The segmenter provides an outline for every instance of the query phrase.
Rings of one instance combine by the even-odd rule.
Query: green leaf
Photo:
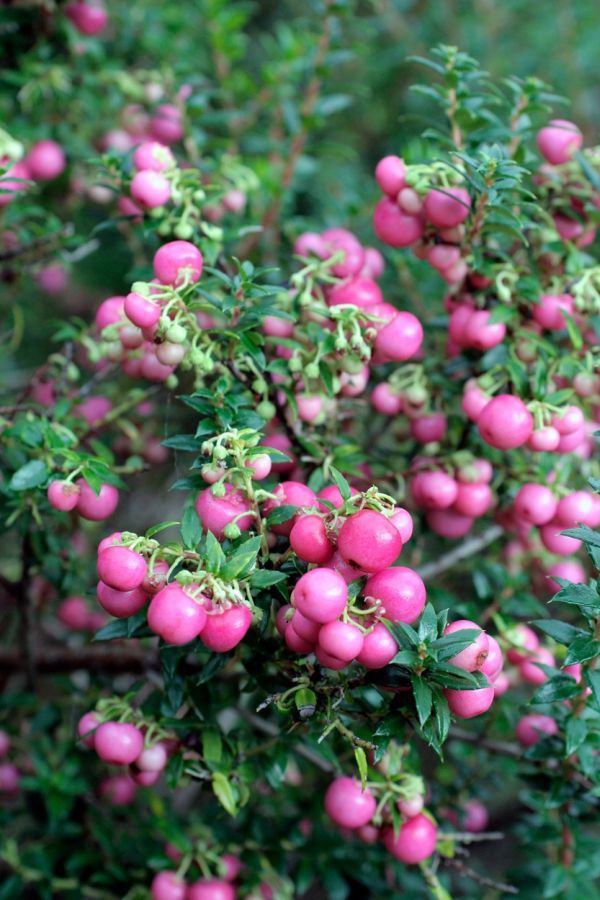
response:
[[[197,546],[202,536],[202,526],[194,505],[189,505],[184,510],[181,525],[181,536],[184,546],[188,549],[194,550]]]
[[[275,525],[285,523],[294,517],[298,511],[297,507],[286,503],[285,505],[277,506],[269,512],[267,519],[268,525]]]
[[[245,577],[250,574],[256,563],[257,555],[260,549],[261,543],[261,537],[255,536],[245,541],[227,561],[221,568],[221,577],[225,580],[231,580]]]
[[[583,584],[569,584],[565,586],[552,598],[553,602],[559,602],[585,607],[600,608],[600,596],[595,589],[590,586]],[[564,583],[561,578],[559,582]]]
[[[567,722],[565,730],[565,756],[569,756],[573,753],[577,751],[586,738],[588,733],[587,723],[582,718],[573,716]]]
[[[419,640],[424,642],[436,638],[437,634],[437,617],[436,612],[432,604],[428,603],[425,607],[418,628],[418,634]]]
[[[13,491],[22,491],[31,489],[39,486],[45,483],[49,475],[49,471],[45,463],[41,460],[31,460],[13,474],[8,485],[9,489]]]
[[[531,624],[548,635],[554,640],[562,645],[567,646],[576,638],[586,634],[583,630],[562,621],[549,619],[533,620]]]
[[[179,525],[179,521],[166,521],[157,524],[151,527],[146,533],[146,538],[152,538],[156,534],[169,528],[174,527]]]
[[[364,749],[361,747],[354,747],[354,753],[358,769],[363,790],[365,789],[368,776],[368,767],[366,755]]]
[[[430,688],[420,676],[412,675],[411,679],[417,712],[421,727],[427,722],[431,713],[433,696]]]
[[[212,532],[208,531],[206,537],[206,567],[212,574],[219,574],[226,560],[223,550],[219,542]]]
[[[294,702],[302,719],[309,719],[314,713],[316,708],[317,700],[316,694],[311,690],[307,688],[301,688],[294,693]]]
[[[210,728],[205,728],[202,733],[202,753],[204,760],[209,767],[219,764],[222,758],[222,740],[220,734],[216,729]]]
[[[264,589],[287,579],[287,573],[262,569],[253,572],[250,581],[250,587],[258,589]]]
[[[600,655],[600,643],[587,635],[575,639],[570,645],[563,665],[568,665],[593,659]]]
[[[580,688],[573,678],[565,675],[557,675],[541,686],[536,692],[531,701],[533,705],[550,703],[560,701],[571,698],[580,692]]]
[[[401,646],[406,649],[417,648],[420,642],[416,631],[408,624],[400,622],[391,622],[383,618],[383,623],[396,639]]]
[[[223,807],[232,817],[236,815],[238,810],[237,801],[232,786],[226,776],[220,772],[214,772],[212,776],[212,787],[215,795]]]
[[[332,478],[339,490],[344,501],[350,499],[351,495],[350,487],[346,479],[336,467],[330,465],[329,471]]]
[[[197,451],[203,440],[193,435],[189,435],[183,434],[170,437],[162,441],[162,445],[171,449],[190,452],[193,451]]]

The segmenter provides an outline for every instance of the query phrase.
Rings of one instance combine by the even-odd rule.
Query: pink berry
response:
[[[177,583],[171,583],[158,592],[151,601],[148,610],[148,623],[153,632],[159,635],[166,643],[174,645],[184,645],[198,637],[203,631],[207,623],[207,612],[202,604],[206,602],[206,598],[201,594],[196,600]]]
[[[553,165],[559,165],[567,162],[572,158],[575,151],[579,150],[583,142],[583,137],[577,126],[568,120],[554,119],[538,132],[537,139],[538,148],[545,160]]]
[[[540,645],[538,636],[529,626],[520,623],[513,628],[509,634],[511,641],[517,646],[507,649],[507,659],[513,664],[518,664],[528,658],[537,651]]]
[[[427,471],[418,473],[414,478],[411,485],[411,489],[416,500],[422,505],[429,509],[447,509],[455,502],[458,492],[458,485],[454,478],[445,472],[441,471]]]
[[[490,683],[494,682],[500,673],[503,667],[503,657],[501,649],[496,639],[488,634],[488,653],[485,660],[479,669],[486,677]]]
[[[545,525],[553,519],[557,510],[557,500],[552,491],[544,485],[533,483],[526,483],[520,487],[514,501],[515,512],[520,518],[533,525]]]
[[[593,494],[581,490],[572,492],[559,500],[556,510],[555,523],[565,528],[572,528],[581,523],[594,528],[595,514],[595,503]]]
[[[187,889],[186,900],[235,900],[236,894],[235,888],[227,882],[219,879],[203,879],[190,885]]]
[[[533,431],[528,440],[527,445],[531,450],[543,452],[551,452],[557,449],[560,441],[560,433],[552,426],[546,426]]]
[[[277,485],[273,492],[277,499],[268,499],[263,508],[266,515],[276,507],[288,505],[300,508],[308,507],[312,507],[316,505],[316,495],[312,490],[302,483],[298,481],[284,481]],[[270,528],[274,533],[289,536],[291,532],[295,519],[293,516],[291,519],[283,523],[276,525],[271,525]]]
[[[26,190],[30,187],[26,182],[31,179],[31,174],[25,160],[15,162],[1,177],[0,182],[0,207],[5,206],[16,198],[17,194]]]
[[[95,319],[95,323],[96,329],[100,332],[109,325],[117,323],[123,320],[125,296],[117,295],[106,299],[101,303],[96,312]]]
[[[401,394],[394,391],[388,383],[382,382],[375,387],[371,395],[371,402],[376,411],[384,415],[397,415],[401,411],[403,403],[403,399]]]
[[[376,799],[367,789],[363,791],[359,780],[347,777],[337,777],[329,786],[325,794],[324,803],[326,813],[333,822],[341,827],[348,828],[357,828],[367,824],[372,818],[376,809]]]
[[[493,503],[493,495],[489,484],[478,482],[473,483],[459,483],[456,498],[452,508],[458,513],[464,516],[475,518],[482,516],[490,509]]]
[[[503,394],[494,397],[485,407],[479,417],[477,424],[482,438],[493,447],[504,450],[513,449],[520,446],[528,440],[533,428],[533,417],[521,399],[509,394]]]
[[[374,280],[363,277],[355,277],[355,278],[335,286],[328,295],[328,302],[330,306],[345,304],[353,305],[367,310],[375,304],[383,303],[383,296],[381,290]]]
[[[493,686],[495,698],[501,696],[507,692],[511,686],[509,676],[505,673],[501,671],[494,681],[492,686]]]
[[[566,294],[560,295],[542,295],[539,299],[538,304],[534,305],[532,311],[533,320],[546,329],[560,331],[566,327],[565,312],[572,317],[574,308],[572,295]]]
[[[412,517],[408,511],[401,507],[397,507],[390,517],[390,522],[396,527],[400,534],[401,540],[403,545],[411,539],[413,532],[413,522]]]
[[[306,655],[314,650],[315,646],[315,641],[306,639],[297,633],[291,623],[287,625],[284,634],[284,639],[287,647],[295,653],[302,655]]]
[[[187,888],[184,880],[179,877],[176,872],[168,871],[157,872],[151,884],[151,894],[152,900],[185,900]]]
[[[415,571],[406,567],[398,566],[388,568],[373,575],[367,580],[363,592],[365,598],[372,598],[381,602],[380,611],[389,621],[411,623],[415,621],[422,614],[426,601],[426,592],[424,582]]]
[[[388,361],[400,362],[409,359],[420,349],[423,339],[423,330],[420,321],[411,312],[398,312],[389,323],[379,330],[375,342],[375,349]]]
[[[84,631],[88,629],[90,612],[84,598],[75,596],[66,599],[61,603],[58,612],[58,617],[62,624],[74,631]]]
[[[470,212],[471,200],[469,193],[464,188],[449,187],[442,189],[433,189],[429,191],[425,199],[424,206],[425,215],[430,222],[437,227],[452,228],[462,223],[468,216]]]
[[[97,550],[98,555],[108,548],[121,543],[122,536],[122,532],[113,532],[99,542]]]
[[[150,122],[150,132],[153,138],[161,143],[170,145],[176,143],[182,139],[184,135],[181,112],[177,107],[170,104],[164,104],[156,108],[155,113]]]
[[[192,284],[199,280],[203,270],[203,258],[200,250],[188,241],[178,240],[163,245],[155,254],[153,264],[155,274],[161,283],[174,286],[178,286],[185,282]]]
[[[482,391],[477,385],[466,386],[461,405],[462,410],[469,419],[474,422],[478,421],[483,411],[490,402],[489,396]]]
[[[158,742],[149,747],[145,747],[135,761],[135,765],[139,770],[154,772],[163,770],[168,762],[168,753],[165,743]]]
[[[458,718],[470,718],[478,716],[486,712],[492,704],[494,697],[494,691],[493,687],[488,687],[472,690],[444,689],[444,694],[448,703],[451,712]]]
[[[359,663],[369,669],[379,669],[389,664],[399,650],[396,641],[386,626],[382,622],[377,622],[369,633],[364,636],[362,648],[356,658]]]
[[[499,344],[503,341],[506,335],[506,325],[502,322],[490,322],[491,313],[485,309],[473,312],[466,323],[463,334],[463,341],[465,346],[471,347],[481,351],[486,351]]]
[[[107,484],[102,484],[98,494],[82,479],[78,479],[77,484],[80,490],[76,508],[79,515],[86,519],[93,521],[100,521],[106,519],[114,513],[118,504],[119,497],[119,493],[117,489],[111,485]]]
[[[556,667],[554,656],[545,648],[541,647],[519,664],[519,671],[522,678],[529,683],[536,685],[545,684],[549,676],[536,664],[539,663],[551,667]]]
[[[325,653],[347,662],[356,658],[362,650],[364,640],[364,636],[360,629],[351,623],[340,621],[332,621],[322,626],[319,632],[318,643]]]
[[[65,512],[73,510],[76,506],[78,501],[80,490],[79,486],[65,481],[53,481],[49,486],[47,492],[48,500],[51,506],[60,511]]]
[[[411,436],[417,441],[424,444],[443,440],[447,429],[447,421],[446,416],[442,413],[433,413],[421,416],[411,420],[410,427]]]
[[[460,248],[456,246],[447,244],[436,244],[429,248],[427,252],[427,260],[431,266],[442,273],[446,270],[456,265],[460,259]]]
[[[373,225],[375,233],[381,241],[393,247],[405,247],[418,241],[423,235],[423,223],[420,217],[408,215],[401,211],[394,201],[386,197],[378,201],[374,210]]]
[[[143,557],[138,553],[124,546],[114,546],[105,549],[98,555],[97,564],[98,575],[103,582],[113,588],[120,591],[129,591],[133,590],[141,585],[147,573],[147,564]]]
[[[104,778],[100,783],[98,787],[98,794],[102,799],[115,806],[127,806],[131,804],[136,794],[136,785],[129,774],[120,774]]]
[[[246,466],[252,470],[252,479],[257,481],[262,480],[270,474],[272,467],[272,462],[270,457],[266,452],[252,457],[246,461]]]
[[[336,485],[330,485],[320,490],[317,497],[330,503],[338,510],[344,502],[339,489]],[[318,503],[318,505],[322,512],[329,512],[328,508],[323,504]],[[351,496],[355,496],[358,492],[354,488],[350,488]]]
[[[477,800],[469,800],[462,806],[462,826],[467,832],[474,833],[479,833],[486,830],[489,820],[489,815],[487,809],[484,804]]]
[[[129,591],[120,591],[106,585],[103,581],[99,581],[96,590],[98,601],[104,610],[116,618],[126,618],[139,612],[148,600],[148,596],[141,586]]]
[[[65,13],[79,32],[86,36],[93,36],[100,33],[105,27],[108,20],[108,16],[104,7],[96,3],[92,4],[83,0],[75,0],[75,2],[69,3],[65,9]]]
[[[564,526],[552,522],[541,527],[539,532],[542,543],[547,550],[558,555],[564,556],[568,556],[576,552],[581,546],[581,541],[560,533],[564,530]]]
[[[579,407],[574,405],[566,406],[560,413],[552,415],[552,424],[561,435],[568,435],[581,429],[584,424],[584,418],[583,413]]]
[[[169,182],[161,173],[151,170],[143,170],[137,172],[133,177],[130,188],[132,198],[144,208],[151,209],[162,206],[167,203],[171,196],[171,186]]]
[[[388,851],[397,859],[405,864],[414,865],[428,858],[435,852],[437,837],[437,826],[425,815],[421,813],[410,818],[402,825],[396,837],[392,828],[386,829],[384,833],[384,843]]]
[[[348,230],[339,228],[325,230],[321,235],[329,254],[344,253],[341,261],[332,266],[331,272],[340,279],[358,275],[364,264],[364,250],[359,240]]]
[[[34,180],[41,181],[51,180],[59,176],[65,168],[66,162],[64,153],[61,147],[53,140],[43,140],[35,143],[26,158],[25,162],[29,169],[31,176]]]
[[[398,557],[402,548],[400,534],[393,524],[381,513],[368,509],[363,509],[347,518],[338,533],[338,551],[346,561],[363,570],[372,573],[380,571],[391,565]]]
[[[223,879],[229,882],[235,881],[243,869],[243,865],[240,859],[230,854],[222,854],[220,861],[221,866],[224,867],[225,872],[223,876]]]
[[[254,520],[252,515],[248,513],[250,506],[248,502],[241,492],[233,488],[229,483],[225,485],[226,494],[222,497],[215,497],[209,487],[198,494],[195,505],[197,513],[204,528],[212,533],[220,540],[224,539],[224,530],[227,525],[235,520],[235,523],[242,532],[250,528]]]
[[[318,567],[307,572],[297,581],[292,594],[292,603],[305,617],[315,622],[325,624],[338,618],[345,609],[348,595],[347,585],[342,576],[333,570],[328,568]]]
[[[306,422],[312,422],[318,417],[321,412],[323,403],[322,398],[317,395],[304,395],[296,395],[296,402],[299,420]]]
[[[7,762],[0,764],[0,795],[5,794],[14,794],[19,790],[20,782],[20,772],[14,764]]]
[[[475,623],[469,620],[460,619],[450,624],[444,629],[444,635],[448,635],[467,630],[475,630],[479,632],[478,636],[474,638],[471,644],[457,653],[457,654],[448,660],[449,664],[459,667],[468,671],[474,671],[481,668],[488,656],[489,643],[487,634]]]
[[[388,155],[380,160],[377,165],[375,171],[375,178],[381,190],[390,197],[395,198],[399,192],[404,187],[406,170],[404,163],[401,158],[394,155]]]
[[[554,580],[555,576],[564,579],[572,583],[579,584],[586,582],[586,572],[582,565],[576,560],[564,560],[550,566],[546,571],[548,588],[552,593],[557,592],[562,588],[558,582]]]
[[[157,324],[161,315],[161,309],[159,305],[151,299],[143,296],[135,292],[130,292],[125,299],[124,306],[125,313],[130,321],[140,329],[151,328]]]
[[[558,731],[558,727],[556,721],[549,716],[540,714],[529,714],[522,717],[517,724],[515,731],[517,739],[522,746],[529,747],[535,744],[544,737],[555,735]]]
[[[201,636],[202,641],[207,648],[215,652],[223,653],[232,649],[242,641],[252,624],[252,613],[246,605],[237,605],[220,612],[208,615],[206,625]]]
[[[319,623],[306,617],[297,609],[295,609],[289,623],[297,635],[306,641],[313,644],[317,641],[321,627],[324,627]]]
[[[130,769],[130,776],[135,785],[147,787],[154,785],[158,780],[161,773],[157,772],[139,771],[135,768]]]
[[[138,146],[133,154],[132,160],[134,165],[137,170],[141,170],[161,172],[171,168],[175,163],[173,155],[168,147],[156,141],[145,141]]]
[[[305,515],[297,517],[290,533],[290,544],[295,553],[303,560],[310,563],[323,564],[330,558],[333,552],[333,547],[328,538],[325,525],[323,519],[317,515]]]
[[[416,794],[409,799],[400,799],[397,804],[398,808],[404,817],[411,818],[419,814],[423,810],[424,804],[424,797],[420,794]]]
[[[275,621],[276,628],[279,634],[283,636],[288,625],[293,608],[290,604],[285,604],[277,610]]]
[[[452,509],[432,509],[427,512],[426,518],[427,523],[431,530],[443,537],[451,539],[456,539],[465,536],[470,530],[473,524],[474,520],[471,516],[464,515]]]
[[[83,745],[89,748],[93,748],[95,733],[100,724],[100,720],[95,712],[91,711],[84,714],[80,719],[77,726],[77,733]]]
[[[94,736],[94,747],[99,757],[109,763],[117,765],[131,765],[143,750],[143,737],[141,731],[132,724],[121,722],[105,722],[98,726]]]

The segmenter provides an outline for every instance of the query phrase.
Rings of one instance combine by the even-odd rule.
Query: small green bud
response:
[[[229,539],[233,540],[237,538],[241,535],[241,531],[238,525],[232,522],[230,522],[224,527],[223,532],[224,536]]]
[[[276,412],[276,408],[274,404],[267,400],[264,400],[257,406],[256,411],[258,415],[262,418],[267,421],[271,419],[275,416]]]
[[[183,342],[187,336],[186,328],[176,322],[167,328],[166,335],[167,341],[178,344]]]

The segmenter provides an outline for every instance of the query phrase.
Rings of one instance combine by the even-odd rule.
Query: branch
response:
[[[498,539],[503,533],[503,529],[497,525],[492,525],[481,534],[468,539],[454,549],[435,560],[417,569],[419,575],[425,580],[434,578],[450,569],[463,560],[475,555]]]
[[[268,736],[275,737],[280,734],[280,730],[275,724],[256,715],[244,709],[237,708],[237,712],[247,723]],[[332,764],[314,751],[310,747],[298,742],[295,746],[297,753],[315,765],[323,771],[329,773],[335,772]]]
[[[89,645],[79,647],[55,646],[43,646],[34,653],[35,668],[39,674],[64,673],[84,669],[102,672],[139,672],[149,669],[160,669],[158,654],[149,648],[133,647],[124,647],[121,643],[113,646]],[[1,647],[0,652],[0,673],[14,673],[24,668],[26,664],[21,649]]]
[[[475,744],[491,752],[517,759],[521,759],[523,755],[523,750],[519,745],[512,743],[488,739],[475,732],[471,732],[458,728],[452,728],[449,737],[462,741]]]
[[[495,881],[478,873],[466,865],[463,861],[456,858],[444,858],[444,865],[454,868],[459,874],[472,880],[483,886],[492,888],[502,893],[519,894],[518,889],[512,885]]]

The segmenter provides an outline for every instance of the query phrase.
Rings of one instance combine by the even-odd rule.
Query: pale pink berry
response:
[[[357,828],[367,824],[372,818],[376,809],[376,799],[367,789],[363,790],[359,781],[355,779],[343,776],[332,781],[325,794],[324,802],[325,810],[330,819],[340,827],[349,828]]]
[[[487,634],[475,623],[469,620],[460,619],[450,624],[444,629],[444,635],[448,635],[467,630],[474,630],[479,633],[473,638],[472,643],[448,660],[449,664],[470,671],[480,670],[488,655],[489,643]]]
[[[333,621],[323,625],[319,632],[318,641],[321,648],[328,654],[344,661],[349,662],[357,657],[363,648],[364,636],[361,630],[350,622]]]
[[[292,603],[307,619],[324,624],[338,618],[345,609],[348,595],[347,585],[342,576],[332,569],[320,567],[309,571],[302,576],[296,584],[292,593]]]
[[[364,249],[355,235],[345,229],[339,228],[333,228],[322,232],[321,237],[328,251],[328,255],[332,255],[341,251],[343,255],[342,260],[332,266],[331,270],[334,275],[340,278],[345,278],[358,275],[364,264]]]
[[[148,610],[148,624],[152,631],[160,636],[166,643],[174,645],[184,645],[195,639],[203,632],[207,622],[207,614],[204,605],[207,599],[202,595],[196,598],[189,595],[178,583],[171,583],[158,592],[151,601]]]
[[[94,747],[98,755],[107,762],[117,765],[131,765],[143,750],[143,737],[141,731],[132,724],[121,722],[105,722],[98,726],[94,736]]]
[[[312,395],[305,394],[295,396],[298,413],[298,416],[301,421],[308,422],[314,421],[320,414],[322,410],[323,402],[321,397],[317,395]]]
[[[397,507],[389,518],[391,523],[396,527],[400,535],[401,539],[403,545],[411,539],[413,532],[413,521],[412,517],[408,511],[401,507]]]
[[[215,652],[227,652],[239,644],[244,638],[252,623],[252,612],[246,605],[236,605],[219,612],[212,611],[207,617],[206,623],[201,636],[201,640],[207,648]]]
[[[535,685],[539,685],[545,683],[549,676],[536,664],[540,663],[550,667],[555,667],[556,663],[554,658],[550,651],[543,647],[541,647],[519,664],[519,671],[523,680]]]
[[[171,196],[171,186],[169,182],[161,173],[151,170],[143,170],[137,172],[133,177],[130,188],[132,198],[144,208],[151,209],[162,206],[167,203]]]
[[[132,802],[136,793],[136,785],[129,774],[119,774],[102,779],[98,787],[98,793],[101,798],[114,806],[129,806]]]
[[[25,160],[21,160],[16,162],[4,173],[0,177],[0,207],[6,205],[15,199],[17,194],[27,190],[30,186],[26,182],[31,179],[31,174]]]
[[[51,506],[60,511],[65,512],[73,510],[77,504],[80,492],[79,486],[70,482],[64,481],[53,481],[48,487],[47,494],[48,500]]]
[[[404,799],[400,799],[397,804],[399,811],[407,818],[411,818],[419,814],[423,810],[424,804],[424,797],[420,794],[416,794],[410,798]]]
[[[226,881],[218,879],[203,879],[190,885],[185,896],[186,900],[235,900],[236,896],[236,891],[234,887]]]
[[[595,514],[595,505],[594,496],[588,492],[579,490],[572,492],[558,501],[555,519],[556,524],[565,528],[573,528],[577,525],[582,523],[594,528]]]
[[[509,394],[503,394],[493,397],[480,414],[477,423],[482,438],[493,447],[504,450],[513,449],[520,446],[528,440],[533,428],[533,417],[521,399]]]
[[[82,744],[88,748],[94,748],[94,739],[95,733],[101,721],[95,712],[91,711],[82,716],[79,721],[77,727],[77,732]]]
[[[494,697],[494,691],[493,687],[488,687],[471,690],[449,689],[444,690],[444,694],[448,703],[451,712],[458,718],[472,718],[480,715],[486,712],[492,704]]]
[[[98,494],[82,479],[78,479],[77,484],[80,490],[76,508],[79,515],[86,519],[93,521],[100,521],[105,519],[112,515],[116,509],[119,499],[119,493],[117,489],[111,485],[107,484],[102,484]]]
[[[527,483],[520,487],[514,501],[515,512],[520,518],[533,525],[545,525],[553,519],[557,510],[557,499],[551,490],[543,484]]]
[[[561,330],[566,327],[565,312],[572,317],[574,309],[572,296],[568,294],[562,294],[560,295],[541,295],[538,303],[533,306],[532,313],[533,319],[544,328],[550,330]]]
[[[401,553],[402,543],[399,532],[391,522],[382,514],[370,509],[364,509],[347,517],[338,534],[338,551],[347,562],[367,572],[379,572],[392,564]]]
[[[406,170],[402,159],[394,155],[388,155],[380,160],[377,165],[375,171],[375,178],[381,190],[390,197],[394,198],[404,186]]]
[[[248,459],[245,464],[247,468],[251,469],[252,473],[252,479],[257,481],[262,480],[270,474],[272,467],[272,462],[268,453],[262,453]]]
[[[571,405],[566,407],[559,413],[552,415],[552,424],[561,435],[568,435],[581,429],[584,424],[584,418],[582,410],[577,406]]]
[[[431,189],[426,196],[424,204],[424,211],[427,218],[434,226],[445,228],[452,228],[462,223],[470,214],[471,200],[470,195],[465,189],[456,187],[450,187],[442,189]]]
[[[138,146],[133,154],[132,160],[134,165],[137,170],[141,170],[161,172],[171,168],[175,162],[173,155],[169,148],[159,142],[153,141],[145,141]]]
[[[473,526],[474,518],[470,516],[461,514],[453,509],[431,509],[427,511],[426,517],[427,523],[431,530],[443,537],[451,539],[456,539],[465,536]]]
[[[381,241],[393,247],[405,247],[416,242],[422,237],[424,229],[423,223],[420,217],[405,214],[392,199],[385,197],[378,201],[374,210],[373,225],[375,233]]]
[[[578,127],[568,120],[554,119],[537,133],[537,144],[540,151],[545,160],[553,165],[559,165],[568,162],[582,145],[583,137]]]
[[[362,648],[356,658],[359,663],[369,669],[379,669],[389,664],[399,650],[396,641],[386,626],[382,622],[377,622],[369,633],[364,636]]]
[[[326,528],[322,517],[315,515],[306,515],[297,517],[290,533],[290,544],[295,553],[303,560],[310,563],[323,564],[329,560],[333,552],[333,547],[328,538]]]
[[[420,349],[423,339],[423,328],[416,316],[409,312],[398,312],[389,323],[379,330],[375,342],[375,350],[388,361],[400,362],[409,359]]]
[[[522,717],[516,725],[515,732],[517,739],[522,746],[526,747],[530,747],[546,736],[552,736],[558,733],[558,727],[556,721],[549,716],[540,714],[529,714]]]
[[[393,622],[404,622],[411,625],[421,614],[426,604],[426,592],[424,584],[418,573],[409,568],[401,566],[394,566],[383,570],[369,577],[364,587],[363,594],[365,598],[372,598],[380,601],[379,609],[385,618]]]
[[[200,250],[188,241],[178,240],[163,245],[155,254],[153,264],[155,274],[161,283],[179,287],[184,281],[191,284],[196,283],[200,278],[203,267],[203,258]]]
[[[489,816],[488,811],[484,804],[477,800],[470,800],[463,804],[461,812],[461,819],[464,830],[471,833],[479,833],[486,830],[489,820]]]
[[[385,263],[382,255],[376,248],[366,247],[364,250],[364,262],[363,267],[359,273],[361,277],[372,279],[376,279],[380,277],[384,271]]]
[[[463,342],[465,346],[471,347],[481,351],[486,351],[496,346],[502,342],[506,335],[506,325],[502,322],[490,322],[491,314],[488,310],[481,310],[473,312],[466,323],[463,333]]]
[[[151,886],[151,896],[152,900],[185,900],[187,888],[185,881],[178,876],[176,872],[166,870],[157,873],[154,877]]]
[[[83,597],[74,596],[66,599],[60,604],[57,613],[59,621],[68,628],[75,631],[83,631],[88,630],[90,613],[86,602]]]
[[[461,402],[461,407],[466,416],[473,422],[477,422],[483,411],[490,402],[489,396],[482,391],[476,384],[471,385],[467,385]]]
[[[396,836],[393,828],[387,828],[384,832],[384,843],[388,851],[401,862],[407,865],[414,865],[428,858],[435,852],[437,837],[437,827],[426,815],[419,813],[403,823]]]
[[[552,426],[546,426],[539,429],[535,429],[531,434],[527,442],[527,446],[532,450],[542,452],[552,452],[558,448],[560,441],[560,433]]]
[[[31,176],[34,180],[41,181],[51,180],[59,176],[64,170],[66,163],[65,156],[63,151],[59,144],[52,140],[43,140],[34,144],[27,156],[25,162],[29,169]]]
[[[175,106],[170,104],[163,104],[158,106],[150,122],[150,133],[154,139],[164,144],[170,145],[176,143],[182,139],[184,135],[181,111]]]
[[[436,244],[429,248],[427,252],[427,260],[433,268],[441,272],[454,266],[460,261],[460,248],[456,246],[448,244]]]
[[[134,765],[140,770],[153,772],[162,771],[165,767],[168,761],[168,753],[166,745],[159,741],[149,747],[145,747],[135,761]]]
[[[568,556],[576,552],[581,546],[581,541],[575,538],[570,537],[561,533],[564,529],[564,525],[560,525],[555,522],[552,522],[543,526],[539,530],[540,538],[545,548],[552,553],[562,556]]]
[[[511,683],[508,675],[501,671],[493,682],[492,686],[494,690],[495,697],[501,696],[507,692],[511,688]]]

